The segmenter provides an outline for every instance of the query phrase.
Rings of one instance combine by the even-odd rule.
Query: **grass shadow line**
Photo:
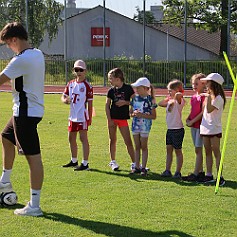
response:
[[[59,222],[82,227],[98,234],[102,234],[106,236],[113,237],[145,237],[143,236],[150,237],[154,237],[158,236],[169,237],[175,236],[180,237],[195,237],[193,236],[185,233],[181,231],[173,230],[155,232],[153,231],[139,229],[131,227],[123,226],[116,224],[114,224],[102,222],[90,220],[84,220],[79,218],[71,217],[67,215],[56,213],[44,213],[44,216],[39,218],[43,218]]]
[[[90,171],[95,172],[118,176],[123,177],[127,177],[131,179],[132,180],[140,182],[140,181],[145,180],[150,180],[168,182],[172,182],[178,184],[182,186],[190,186],[188,187],[204,185],[207,186],[206,184],[202,184],[195,182],[188,182],[184,181],[170,177],[163,177],[159,174],[151,171],[148,172],[148,176],[145,176],[145,177],[138,174],[129,174],[129,172],[126,174],[122,173],[127,171],[126,170],[110,171],[101,170],[97,169],[90,169]],[[226,182],[224,186],[220,188],[228,188],[237,189],[237,182],[235,181],[230,180],[226,180]],[[213,186],[215,186],[215,182],[214,184],[210,184]]]

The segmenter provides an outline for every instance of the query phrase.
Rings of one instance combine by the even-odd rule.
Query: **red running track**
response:
[[[65,86],[59,85],[61,86],[54,85],[56,86],[49,85],[51,86],[47,85],[45,87],[45,93],[59,93],[57,94],[63,93]],[[93,86],[94,94],[97,95],[106,95],[109,88],[110,87],[95,86],[94,88]],[[166,96],[168,93],[167,88],[155,88],[155,95],[158,96]],[[7,84],[0,86],[0,91],[5,91],[10,92],[11,90],[11,85]],[[193,93],[192,89],[185,89],[184,96],[185,96],[189,97],[193,95]],[[225,90],[226,97],[231,97],[232,95],[232,90]]]

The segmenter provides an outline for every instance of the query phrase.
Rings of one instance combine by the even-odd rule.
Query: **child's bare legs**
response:
[[[77,158],[77,154],[78,152],[76,139],[77,137],[77,132],[69,132],[68,137],[69,135],[69,141],[71,153],[71,155],[73,158]]]
[[[148,137],[142,137],[140,138],[141,142],[142,156],[142,168],[146,168],[148,157]]]
[[[140,153],[141,147],[140,134],[135,134],[137,135],[133,135],[133,137],[135,145],[135,158],[136,168],[139,169],[140,169]]]
[[[173,158],[173,146],[171,145],[166,145],[166,149],[167,153],[166,158],[166,170],[171,171],[171,167]]]
[[[205,149],[206,159],[206,167],[207,171],[206,175],[208,176],[212,176],[212,169],[213,163],[212,152],[212,148],[211,139],[208,137],[203,137],[203,141]]]
[[[115,160],[116,152],[116,143],[117,139],[116,137],[117,125],[115,125],[107,127],[109,128],[109,132],[110,146],[110,157],[112,161]]]
[[[202,147],[195,147],[196,160],[194,174],[197,175],[201,172],[203,172],[203,151]]]
[[[134,149],[131,138],[129,128],[128,126],[124,126],[119,128],[122,136],[126,145],[127,149],[128,152],[133,163],[135,162],[135,154]]]
[[[87,133],[88,135],[87,130],[80,130],[79,132],[80,138],[81,144],[82,142],[83,154],[83,159],[87,161],[88,161],[89,155],[89,150],[90,152],[88,138]]]
[[[216,164],[217,172],[218,173],[220,162],[221,157],[220,146],[220,138],[219,138],[215,136],[216,137],[213,137],[210,139],[212,147],[212,150],[216,160]]]
[[[176,172],[179,172],[180,173],[182,168],[183,162],[183,156],[182,149],[175,149],[176,157]]]

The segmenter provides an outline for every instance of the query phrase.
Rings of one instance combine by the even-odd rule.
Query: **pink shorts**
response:
[[[112,119],[112,120],[116,126],[117,125],[119,127],[128,127],[128,123],[127,120]]]
[[[69,121],[68,130],[70,132],[76,132],[82,130],[88,130],[88,125],[86,121],[84,122],[75,122]]]

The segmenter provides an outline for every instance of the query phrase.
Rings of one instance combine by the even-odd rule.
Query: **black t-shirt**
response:
[[[130,118],[129,113],[129,105],[125,105],[120,107],[116,106],[116,102],[121,99],[121,100],[130,101],[131,96],[134,94],[134,90],[133,90],[132,86],[128,85],[124,83],[122,87],[120,88],[116,88],[114,87],[110,88],[106,96],[112,100],[112,103],[110,107],[110,115],[112,119],[118,119],[125,120]]]

